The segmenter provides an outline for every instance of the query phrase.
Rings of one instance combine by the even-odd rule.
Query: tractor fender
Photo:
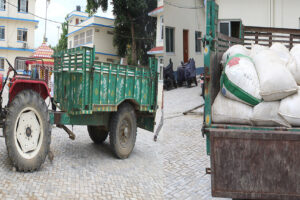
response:
[[[24,90],[32,90],[36,92],[45,100],[49,95],[50,98],[50,94],[49,89],[47,85],[44,81],[36,80],[32,80],[16,79],[12,84],[9,90],[9,103],[13,100],[18,93]]]

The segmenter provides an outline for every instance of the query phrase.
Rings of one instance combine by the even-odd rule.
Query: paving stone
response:
[[[136,145],[130,157],[124,160],[116,159],[110,149],[109,140],[100,145],[94,144],[89,137],[85,126],[74,126],[73,130],[76,135],[76,141],[71,141],[62,129],[54,128],[52,132],[52,138],[51,149],[54,154],[54,159],[52,163],[47,159],[39,171],[31,173],[21,173],[12,171],[12,166],[7,154],[4,138],[0,138],[0,199],[101,199],[153,199],[157,200],[172,199],[180,199],[203,200],[212,199],[210,187],[210,176],[205,174],[205,168],[209,166],[209,158],[206,154],[205,141],[201,133],[202,116],[198,112],[193,115],[183,116],[181,113],[198,105],[203,101],[200,95],[200,87],[180,88],[165,92],[165,119],[163,131],[159,136],[158,142],[153,142],[153,133],[144,130],[138,129]]]

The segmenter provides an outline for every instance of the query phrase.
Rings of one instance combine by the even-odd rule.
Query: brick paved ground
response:
[[[195,87],[190,89],[182,88],[165,92],[165,125],[157,143],[153,142],[153,134],[139,129],[135,148],[129,159],[125,160],[115,159],[110,149],[108,140],[102,145],[94,145],[88,135],[85,126],[75,126],[74,131],[77,137],[75,141],[70,140],[65,132],[57,128],[53,129],[51,148],[54,154],[54,160],[51,164],[48,159],[39,171],[32,173],[20,173],[12,171],[12,167],[7,155],[4,139],[0,137],[0,199],[181,199],[212,199],[210,193],[210,176],[205,174],[205,167],[209,167],[209,158],[205,153],[205,140],[200,134],[202,119],[202,115],[194,115],[182,116],[181,112],[197,105],[203,100],[199,96],[200,88]]]
[[[205,168],[210,167],[209,158],[206,154],[206,147],[205,140],[202,136],[201,130],[203,117],[202,119],[203,108],[197,109],[195,115],[183,115],[182,112],[193,108],[203,103],[203,98],[200,96],[201,92],[201,87],[194,87],[192,88],[180,88],[166,92],[165,93],[165,118],[164,133],[162,139],[164,150],[164,170],[166,179],[165,183],[166,187],[165,194],[168,199],[202,199],[204,200],[215,199],[211,197],[210,176],[205,174]]]
[[[27,199],[41,199],[45,198],[56,199],[163,199],[163,178],[162,161],[161,157],[158,153],[160,149],[159,144],[153,142],[151,133],[139,130],[136,146],[130,158],[124,160],[114,159],[107,140],[103,145],[96,145],[92,143],[84,127],[73,127],[77,137],[75,141],[71,141],[62,130],[55,128],[53,132],[51,148],[55,156],[53,163],[51,164],[48,159],[39,171],[32,173],[23,173],[13,172],[9,159],[8,160],[4,139],[0,139],[0,199],[13,199],[21,197]]]

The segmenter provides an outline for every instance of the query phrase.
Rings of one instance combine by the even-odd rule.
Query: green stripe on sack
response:
[[[223,84],[225,86],[227,90],[231,92],[233,95],[242,100],[248,103],[253,106],[254,106],[262,102],[262,100],[254,97],[248,93],[243,90],[228,79],[227,75],[223,72],[222,74],[221,81],[221,88],[223,88]]]
[[[251,60],[253,59],[248,56],[241,54],[236,54],[228,58],[225,64],[225,68],[227,66],[228,62],[232,59],[236,57],[247,58],[254,64],[253,60]]]
[[[243,58],[247,58],[254,64],[253,59],[248,56],[241,54],[235,54],[227,59],[225,66],[225,67],[222,73],[220,82],[221,86],[222,89],[224,84],[225,88],[235,96],[243,101],[248,103],[253,106],[254,106],[262,102],[262,100],[255,97],[245,91],[235,84],[229,80],[225,72],[226,67],[229,61],[234,58],[237,57]]]

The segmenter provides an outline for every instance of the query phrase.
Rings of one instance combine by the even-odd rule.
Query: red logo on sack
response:
[[[240,58],[239,57],[235,57],[231,59],[228,63],[229,67],[231,67],[235,65],[239,64]]]

